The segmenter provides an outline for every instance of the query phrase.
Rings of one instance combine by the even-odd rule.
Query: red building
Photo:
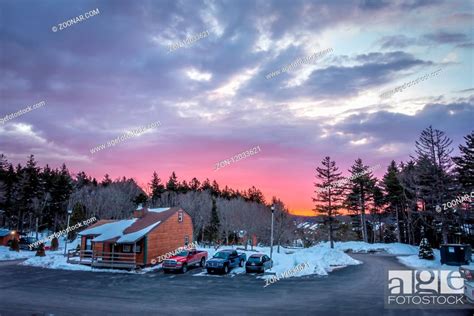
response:
[[[193,242],[193,226],[191,216],[180,207],[150,209],[139,207],[133,214],[133,218],[124,220],[101,220],[79,234],[81,238],[81,245],[79,253],[75,253],[77,260],[69,258],[70,262],[89,264],[94,267],[121,268],[134,268],[151,264],[151,260]]]

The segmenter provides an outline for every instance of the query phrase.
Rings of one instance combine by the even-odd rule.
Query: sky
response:
[[[312,215],[316,167],[326,155],[334,158],[344,175],[358,157],[368,166],[382,165],[374,173],[380,178],[391,161],[407,161],[414,152],[414,144],[422,130],[431,125],[446,132],[455,148],[474,127],[474,2],[425,0],[395,1],[246,1],[54,1],[0,1],[0,119],[44,100],[44,106],[0,123],[0,150],[11,162],[23,164],[31,153],[41,165],[59,166],[64,162],[73,173],[82,171],[101,180],[106,172],[112,177],[132,177],[145,187],[155,170],[165,182],[173,170],[181,180],[210,178],[235,189],[260,188],[269,202],[272,196],[280,197],[294,214]],[[161,124],[93,154],[90,150],[133,130],[156,122]],[[215,164],[257,146],[261,150],[256,154],[215,171]],[[268,79],[267,75],[303,58],[322,52],[329,52]],[[436,71],[433,75],[385,98],[379,95]],[[171,46],[194,37],[194,41],[170,51]],[[94,10],[86,19],[75,18]]]

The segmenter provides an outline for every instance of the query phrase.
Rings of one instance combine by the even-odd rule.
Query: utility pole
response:
[[[274,222],[274,211],[275,207],[273,204],[271,207],[272,214],[271,219],[271,242],[270,257],[272,260],[273,246],[273,238]]]
[[[67,228],[66,230],[67,232],[65,236],[65,240],[64,255],[65,257],[67,254],[67,249],[68,235],[69,229],[70,217],[72,213],[72,210],[70,209],[66,212],[68,213],[67,222]]]

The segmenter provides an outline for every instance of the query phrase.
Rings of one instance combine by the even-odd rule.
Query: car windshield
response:
[[[188,255],[188,251],[182,251],[178,253],[177,256],[187,257],[186,256]]]
[[[20,242],[27,243],[33,243],[37,241],[37,239],[33,237],[23,237],[25,238],[21,238],[20,241]]]
[[[223,259],[227,259],[229,257],[229,253],[225,252],[220,252],[216,253],[213,257],[214,258]]]
[[[250,256],[252,257],[249,257],[248,261],[252,263],[257,263],[261,262],[261,257],[256,257]]]

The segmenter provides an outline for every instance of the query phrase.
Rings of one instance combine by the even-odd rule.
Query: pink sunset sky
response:
[[[473,30],[472,2],[442,1],[347,2],[343,1],[234,1],[228,2],[174,1],[108,2],[80,1],[57,7],[52,2],[23,1],[2,4],[0,43],[0,119],[43,100],[44,106],[0,124],[0,150],[11,162],[24,164],[29,154],[34,154],[40,165],[60,166],[64,162],[73,173],[84,171],[100,180],[106,172],[112,177],[133,177],[145,188],[155,170],[165,183],[173,170],[180,180],[209,179],[236,189],[260,188],[268,201],[274,196],[282,199],[294,214],[312,215],[315,168],[325,156],[332,156],[346,177],[350,166],[359,156],[369,166],[382,165],[375,173],[380,179],[391,160],[407,161],[414,152],[414,144],[420,132],[430,125],[447,133],[455,148],[474,127]],[[160,120],[161,126],[93,154],[90,149],[112,140],[128,131]],[[271,79],[265,76],[297,60],[330,48],[332,52],[308,64],[302,64]],[[260,153],[214,172],[215,163],[260,145]],[[53,33],[52,26],[97,8],[101,14]],[[441,68],[440,73],[383,100],[379,95]],[[209,29],[208,36],[170,52],[168,47]]]

